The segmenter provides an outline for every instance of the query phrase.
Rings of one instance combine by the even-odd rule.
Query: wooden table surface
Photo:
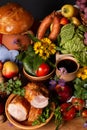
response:
[[[84,128],[83,125],[87,119],[77,118],[74,119],[65,123],[59,130],[87,130],[87,128]],[[0,124],[0,130],[19,130],[21,129],[17,128],[11,124],[7,119],[4,123]],[[56,126],[55,127],[54,119],[52,119],[48,124],[36,130],[55,130]]]

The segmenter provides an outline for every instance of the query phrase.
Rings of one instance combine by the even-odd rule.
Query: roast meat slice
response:
[[[20,96],[16,96],[8,106],[8,111],[10,115],[18,121],[25,121],[28,117],[29,112],[30,108],[30,104],[25,98]]]
[[[34,106],[31,106],[28,118],[28,122],[32,124],[32,122],[36,120],[42,113],[43,109],[32,107]]]
[[[36,108],[43,108],[47,106],[48,104],[49,97],[48,99],[49,95],[49,93],[45,85],[44,85],[40,83],[29,83],[24,87],[25,89],[25,96],[24,96],[30,103],[30,104]]]

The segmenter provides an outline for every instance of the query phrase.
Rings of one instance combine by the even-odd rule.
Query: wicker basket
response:
[[[87,26],[87,18],[85,18],[83,13],[81,12],[80,11],[80,15],[83,25]]]

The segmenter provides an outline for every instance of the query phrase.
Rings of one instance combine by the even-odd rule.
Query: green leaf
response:
[[[33,69],[33,59],[32,61],[33,57],[30,56],[29,58],[28,56],[23,60],[23,64],[25,71],[32,75],[35,75],[35,73]]]
[[[43,58],[42,60],[41,57],[37,56],[39,55],[33,54],[35,55],[30,55],[28,58],[28,56],[23,60],[23,64],[24,68],[29,74],[34,75],[35,75],[35,73],[37,69],[42,62],[44,62]]]
[[[87,79],[83,80],[82,80],[78,78],[77,77],[74,81],[74,86],[75,90],[74,93],[75,97],[76,97],[86,100],[87,98]]]
[[[29,38],[32,39],[33,43],[34,42],[41,41],[33,35],[29,33],[28,34]]]
[[[26,56],[34,56],[35,54],[33,47],[33,45],[29,45],[27,50],[26,51]]]
[[[25,58],[26,54],[24,50],[23,52],[22,52],[18,55],[17,55],[16,59],[20,61],[21,61]]]
[[[44,62],[45,62],[42,58],[37,55],[35,55],[33,62],[33,67],[34,71],[36,71],[41,63]]]
[[[61,34],[61,40],[63,43],[67,42],[67,41],[72,39],[74,35],[75,31],[75,26],[72,24],[71,23],[64,25],[61,29],[60,36]]]

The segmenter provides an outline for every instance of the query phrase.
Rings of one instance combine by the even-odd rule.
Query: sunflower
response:
[[[39,54],[40,57],[45,60],[49,58],[51,56],[49,55],[54,55],[56,52],[56,45],[53,43],[52,42],[49,38],[44,38],[42,39],[40,40],[42,41],[38,41],[34,43],[34,48],[35,54]]]

